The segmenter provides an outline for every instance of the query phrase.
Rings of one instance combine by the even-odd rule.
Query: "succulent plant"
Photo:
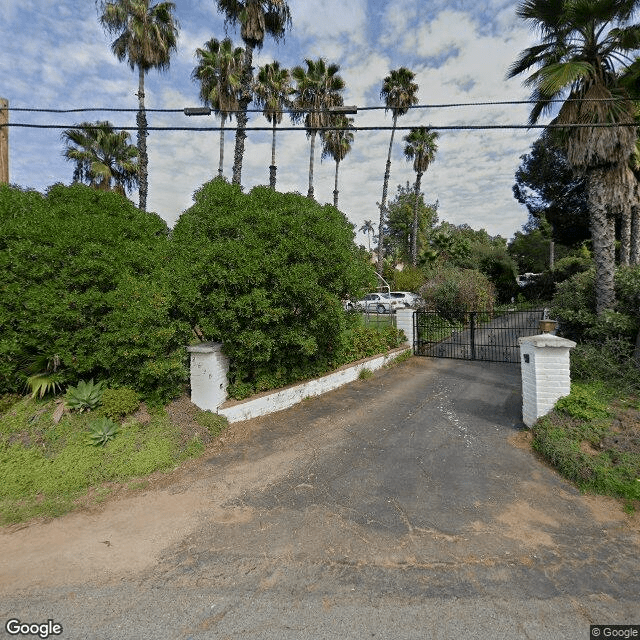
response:
[[[80,412],[87,410],[91,410],[96,408],[100,402],[105,389],[104,382],[93,383],[93,379],[88,382],[80,381],[76,387],[68,387],[65,397],[65,404],[71,410],[77,410]]]
[[[91,444],[95,446],[104,446],[106,443],[115,438],[120,429],[118,425],[107,417],[101,417],[90,422],[88,426],[89,428],[89,439]]]

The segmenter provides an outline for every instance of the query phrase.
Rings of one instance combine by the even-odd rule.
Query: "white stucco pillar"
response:
[[[570,394],[570,349],[576,346],[575,342],[547,333],[519,338],[521,361],[523,408],[523,421],[527,427],[531,427],[538,419],[550,412],[558,399]]]
[[[227,393],[229,362],[227,357],[222,353],[222,343],[216,342],[207,342],[187,347],[190,354],[191,401],[201,409],[216,412],[218,408],[226,399]]]
[[[404,308],[396,310],[396,325],[397,329],[402,330],[412,347],[412,352],[415,353],[414,336],[414,319],[415,309],[409,308]]]

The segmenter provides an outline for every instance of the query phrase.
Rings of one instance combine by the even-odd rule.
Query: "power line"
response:
[[[637,123],[595,123],[589,124],[575,123],[573,124],[505,124],[483,125],[429,125],[396,126],[395,131],[409,131],[421,127],[430,130],[518,130],[541,129],[613,128],[618,127],[638,127]],[[234,132],[236,128],[216,126],[200,127],[165,126],[146,126],[146,131],[192,131],[196,132],[209,131],[218,131]],[[392,131],[394,126],[354,126],[352,127],[317,127],[312,130],[317,132],[328,131]],[[43,129],[79,129],[77,124],[66,125],[54,124],[11,123],[2,123],[0,128],[9,127]],[[244,131],[273,131],[273,126],[245,126]],[[290,131],[308,132],[305,127],[283,127],[277,127],[277,132]],[[137,126],[113,127],[115,129],[125,131],[139,131]],[[83,125],[82,129],[99,129],[99,125]]]
[[[515,105],[536,104],[542,101],[529,99],[527,100],[487,101],[452,103],[439,103],[412,105],[406,108],[409,110],[487,106]],[[140,108],[126,108],[88,107],[68,109],[24,107],[7,107],[8,111],[43,113],[59,113],[100,112],[138,112]],[[573,102],[616,102],[621,98],[568,98],[566,99],[553,99],[544,101],[545,104]],[[145,108],[144,111],[152,113],[183,113],[184,108],[161,108]],[[357,107],[358,111],[388,110],[391,108],[383,105]],[[285,109],[281,113],[299,113],[304,110]],[[249,113],[262,113],[263,109],[246,109]],[[225,113],[233,114],[242,112],[240,110],[230,110]],[[304,113],[326,111],[322,110],[305,110]]]

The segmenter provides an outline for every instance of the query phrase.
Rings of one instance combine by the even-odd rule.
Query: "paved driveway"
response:
[[[100,510],[0,534],[0,616],[34,622],[52,619],[64,626],[62,638],[131,639],[163,638],[324,639],[484,638],[589,639],[589,624],[640,623],[640,529],[637,516],[630,521],[613,500],[582,496],[530,452],[520,419],[520,370],[512,365],[414,358],[394,368],[284,412],[231,427],[223,446],[207,458],[173,474],[163,487],[110,503]]]

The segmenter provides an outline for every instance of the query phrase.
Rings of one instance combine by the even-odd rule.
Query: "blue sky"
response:
[[[505,81],[505,72],[521,50],[533,44],[534,36],[516,15],[514,0],[391,0],[290,0],[293,25],[282,44],[269,40],[254,56],[254,67],[276,60],[288,68],[320,56],[339,64],[346,83],[343,101],[351,106],[382,106],[379,95],[382,81],[389,71],[404,65],[416,72],[419,104],[520,100],[529,96],[520,79]],[[8,99],[11,107],[67,109],[85,107],[136,108],[137,74],[111,54],[109,37],[101,30],[93,0],[0,0],[0,96]],[[440,132],[438,157],[421,180],[428,202],[439,200],[439,219],[510,237],[527,221],[526,210],[513,199],[512,187],[519,160],[539,134],[536,130]],[[149,139],[149,209],[158,213],[171,225],[192,202],[193,191],[217,173],[218,132],[171,132],[151,132]],[[226,30],[214,0],[175,0],[180,29],[178,48],[167,73],[149,72],[146,87],[146,107],[172,109],[198,105],[198,88],[191,80],[195,50],[212,37],[223,38]],[[359,229],[366,218],[377,223],[390,131],[363,131],[357,132],[352,151],[340,165],[340,208]],[[10,182],[41,191],[54,182],[70,183],[74,166],[63,158],[60,130],[10,128]],[[398,121],[398,126],[527,123],[528,105],[492,106],[413,110]],[[277,139],[278,190],[307,192],[309,145],[304,132],[282,132]],[[268,183],[270,132],[248,132],[242,180],[245,188]],[[87,120],[108,119],[116,126],[135,126],[135,113],[98,113],[48,114],[11,111],[10,122],[72,125]],[[333,201],[334,162],[320,159],[320,145],[316,145],[315,198],[322,203]],[[398,185],[415,179],[411,164],[404,159],[402,137],[408,132],[398,132],[394,146],[389,194],[392,198]],[[218,126],[215,118],[188,118],[181,114],[149,113],[150,126]],[[354,117],[357,126],[390,126],[391,113],[363,110]],[[229,131],[225,151],[225,176],[231,177],[234,137]],[[250,115],[249,126],[269,126],[262,114]],[[242,44],[238,31],[227,32],[237,46]]]

